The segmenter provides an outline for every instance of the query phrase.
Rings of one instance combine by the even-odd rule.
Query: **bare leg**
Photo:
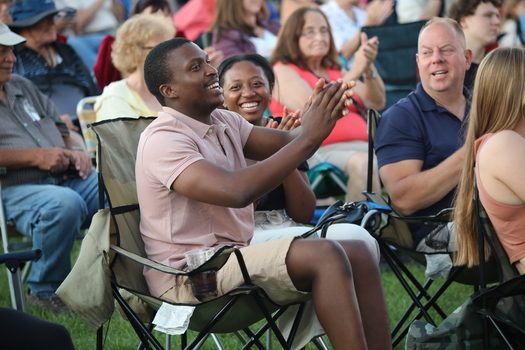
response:
[[[297,240],[293,242],[288,253],[286,261],[288,272],[296,288],[303,291],[311,291],[316,312],[320,322],[330,339],[334,349],[348,349],[350,343],[353,349],[387,349],[391,347],[387,312],[377,266],[365,243],[357,241],[343,241],[342,246],[339,242],[328,240],[310,240]],[[352,263],[363,266],[357,267],[357,276],[353,270],[347,254],[352,254]],[[358,284],[354,283],[357,278],[361,279]]]
[[[356,201],[365,200],[365,197],[361,193],[366,190],[367,185],[368,167],[368,153],[358,152],[349,157],[346,167],[346,172],[349,178],[347,185],[347,201]],[[377,163],[374,157],[373,177],[372,182],[372,190],[376,193],[381,193],[380,183],[378,174]]]
[[[367,257],[370,251],[362,246],[357,245],[356,242],[341,240],[340,243],[349,258],[352,268],[356,293],[359,304],[363,326],[367,343],[369,349],[391,349],[391,345],[390,324],[387,310],[386,299],[384,293],[379,266],[375,260]]]

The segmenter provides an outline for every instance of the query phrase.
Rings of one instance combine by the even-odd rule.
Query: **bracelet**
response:
[[[71,150],[84,151],[84,148],[76,146],[74,147],[68,148]]]
[[[374,79],[378,77],[378,74],[376,69],[374,68],[371,74],[370,75],[366,74],[363,73],[363,78],[368,79]]]

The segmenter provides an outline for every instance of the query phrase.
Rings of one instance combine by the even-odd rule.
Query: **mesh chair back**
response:
[[[96,133],[98,145],[97,152],[98,171],[101,177],[104,188],[108,196],[108,201],[111,208],[112,216],[115,221],[115,234],[112,238],[111,242],[127,250],[141,256],[146,256],[139,228],[140,215],[138,205],[135,176],[135,163],[138,141],[142,132],[156,117],[146,118],[142,117],[137,119],[123,118],[99,122],[92,125],[92,129]],[[128,259],[114,259],[112,269],[117,280],[117,284],[145,294],[150,294],[143,275],[143,265]]]
[[[419,31],[426,21],[417,21],[412,23],[384,25],[380,26],[367,26],[362,28],[369,38],[377,36],[380,42],[377,58],[374,64],[379,74],[386,85],[395,85],[400,86],[405,85],[414,86],[418,83],[417,68],[415,58],[417,51],[417,47]]]
[[[100,181],[107,196],[115,226],[111,231],[116,233],[112,235],[111,243],[123,249],[139,256],[133,260],[118,255],[111,261],[111,269],[117,285],[135,294],[153,310],[158,309],[163,301],[150,295],[143,273],[144,263],[152,267],[153,262],[147,260],[141,235],[139,229],[140,214],[138,204],[135,176],[135,163],[138,143],[142,132],[156,117],[141,117],[137,118],[121,118],[94,123],[90,126],[96,134],[98,143],[97,154],[97,162]],[[286,309],[273,303],[259,287],[249,284],[233,290],[227,295],[197,306],[190,321],[189,329],[217,333],[228,333],[242,329],[266,317],[277,310],[281,313]],[[217,258],[212,258],[202,268],[213,267],[220,268],[234,249],[225,247],[214,255],[223,254]],[[219,318],[221,321],[209,328],[209,323],[218,313],[222,313]],[[149,313],[145,310],[138,310],[146,316],[140,318],[148,323]],[[131,309],[135,309],[140,305],[134,305]],[[156,266],[163,271],[161,266]]]
[[[418,38],[419,32],[425,21],[418,21],[411,23],[364,27],[361,29],[370,37],[377,36],[380,42],[378,50],[378,54],[374,64],[385,85],[386,95],[386,109],[415,89],[419,79],[415,56],[417,49]]]

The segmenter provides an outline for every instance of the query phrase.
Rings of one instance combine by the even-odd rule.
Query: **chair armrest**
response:
[[[152,260],[126,250],[120,247],[111,244],[110,248],[117,253],[143,265],[166,273],[178,275],[193,275],[193,274],[208,270],[219,270],[226,262],[232,253],[237,250],[234,246],[224,246],[218,249],[210,259],[206,263],[191,271],[184,271],[165,265],[156,262]]]

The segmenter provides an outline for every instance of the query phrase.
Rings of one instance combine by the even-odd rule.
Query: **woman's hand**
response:
[[[323,89],[325,85],[325,81],[321,77],[317,82],[312,93],[305,104],[303,109],[300,115],[304,115],[310,109],[312,102]],[[351,106],[353,102],[352,98],[351,98],[354,94],[353,88],[356,86],[356,82],[352,80],[353,81],[345,81],[347,88],[344,93],[346,97],[344,102],[344,106],[347,107]],[[343,114],[341,117],[349,113],[347,110],[343,110]]]
[[[290,112],[285,106],[283,109],[283,116],[280,124],[273,120],[269,119],[268,123],[266,127],[287,131],[293,130],[301,125],[300,116],[300,110],[296,110],[295,112]]]
[[[360,78],[364,74],[362,73],[367,73],[373,70],[373,63],[377,57],[379,41],[376,35],[368,40],[366,33],[362,32],[361,35],[361,44],[358,50],[354,55],[354,63],[350,71],[345,74],[344,79],[345,81],[352,80],[356,80]]]
[[[366,6],[367,18],[365,26],[379,26],[384,24],[384,23],[393,12],[394,10],[394,5],[393,1],[389,0],[376,0],[368,3],[367,8]]]

